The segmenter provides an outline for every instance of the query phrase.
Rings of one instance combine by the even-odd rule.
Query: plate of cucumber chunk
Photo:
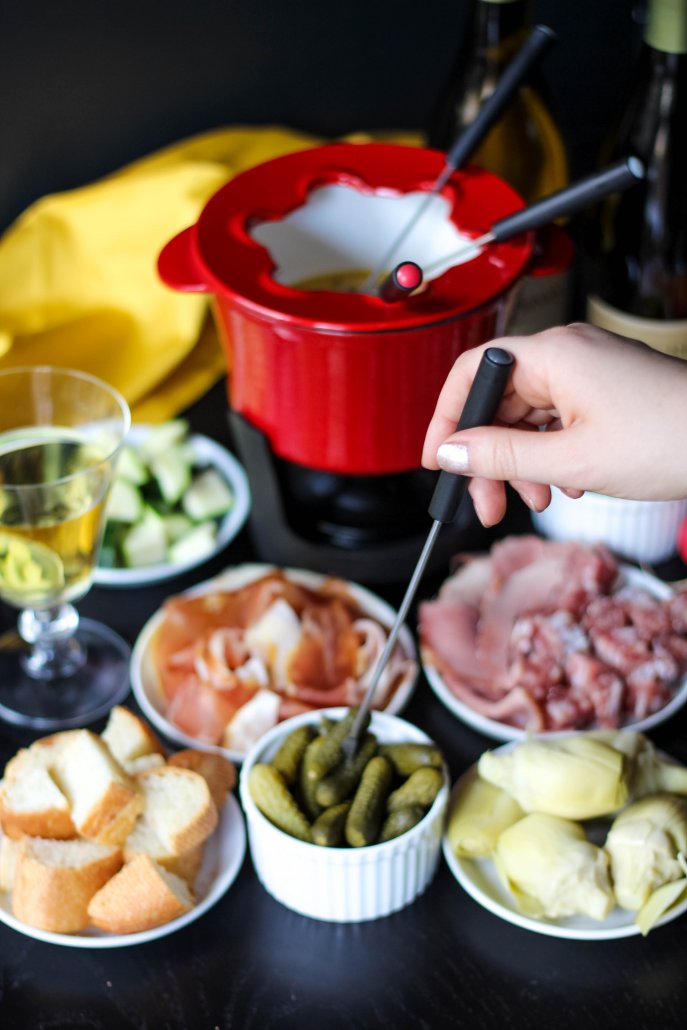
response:
[[[146,584],[172,578],[208,560],[224,549],[243,527],[250,507],[250,492],[245,472],[239,462],[222,446],[208,437],[191,433],[187,420],[175,419],[157,425],[132,427],[120,453],[106,508],[106,521],[99,561],[93,580],[98,585],[121,587]]]

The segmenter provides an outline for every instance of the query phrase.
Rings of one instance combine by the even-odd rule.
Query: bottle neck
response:
[[[479,0],[474,7],[471,36],[473,52],[482,54],[499,68],[510,61],[522,43],[528,27],[531,23],[530,10],[530,0]]]

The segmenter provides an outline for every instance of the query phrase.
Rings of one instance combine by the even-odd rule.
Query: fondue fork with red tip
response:
[[[446,184],[455,170],[463,165],[477,148],[516,92],[528,73],[540,59],[556,38],[552,29],[543,25],[537,25],[507,68],[494,91],[482,104],[475,118],[454,142],[447,153],[444,167],[425,198],[420,203],[415,213],[401,231],[360,288],[363,293],[372,292],[380,276],[388,266],[402,244],[423,216],[432,200]]]
[[[377,664],[352,726],[342,745],[345,757],[351,759],[355,754],[379,680],[391,655],[442,525],[452,522],[456,517],[468,483],[467,477],[442,471],[439,475],[429,507],[429,514],[434,520]],[[490,424],[494,419],[514,363],[514,358],[508,351],[497,347],[489,347],[484,352],[457,426],[458,431]]]
[[[396,266],[383,281],[378,291],[379,298],[388,303],[395,303],[405,299],[422,285],[423,279],[423,271],[417,263],[410,261],[404,261]]]
[[[499,220],[487,233],[466,243],[458,250],[425,267],[425,275],[441,267],[456,263],[468,253],[494,242],[504,242],[523,232],[540,228],[563,216],[568,216],[611,193],[624,190],[640,181],[644,176],[644,166],[638,158],[630,156],[610,166],[552,194]]]

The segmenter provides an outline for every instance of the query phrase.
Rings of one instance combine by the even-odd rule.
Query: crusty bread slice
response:
[[[180,876],[190,885],[194,884],[202,861],[205,845],[204,841],[179,854],[173,854],[160,838],[147,820],[145,812],[138,820],[132,832],[127,838],[123,846],[125,862],[129,862],[141,854],[145,854],[168,871]]]
[[[193,770],[166,765],[140,774],[137,779],[145,798],[145,823],[151,827],[169,853],[180,855],[203,843],[216,827],[218,820],[217,810],[205,779]]]
[[[18,846],[12,894],[12,911],[16,917],[29,925],[41,929],[61,933],[74,933],[84,930],[89,924],[88,905],[91,898],[121,867],[123,859],[120,849],[81,839],[67,841],[25,837]]]
[[[144,798],[134,779],[130,777],[112,755],[104,741],[97,735],[87,730],[78,730],[58,757],[54,771],[58,785],[70,803],[72,819],[79,835],[107,844],[121,844],[130,832],[144,805]]]
[[[129,775],[135,778],[141,773],[153,768],[158,768],[166,764],[164,755],[157,753],[150,753],[122,763],[125,770]]]
[[[146,855],[140,855],[126,865],[92,896],[88,908],[88,915],[92,924],[100,929],[117,934],[128,934],[144,931],[161,925],[189,911],[193,906],[194,900],[187,884],[183,879],[165,870]]]
[[[20,749],[8,762],[5,768],[3,776],[4,781],[8,782],[16,780],[25,775],[29,770],[38,766],[51,770],[63,750],[78,731],[74,730],[65,730],[37,739],[29,747]]]
[[[72,818],[68,799],[55,782],[48,768],[38,762],[34,763],[26,757],[20,767],[16,766],[11,779],[4,779],[0,785],[0,825],[7,836],[18,839],[25,834],[59,839],[69,839],[75,837],[77,832]]]
[[[12,839],[3,833],[0,837],[0,892],[8,892],[12,890],[16,865],[17,852],[21,842]]]
[[[158,737],[143,719],[126,707],[119,705],[112,707],[107,722],[101,736],[114,757],[125,769],[127,764],[149,754],[158,754],[164,757],[164,749]]]
[[[168,759],[169,765],[191,769],[201,775],[206,780],[213,800],[218,810],[223,807],[229,792],[233,789],[237,778],[235,765],[223,755],[215,752],[206,752],[193,749],[185,749],[174,753]]]

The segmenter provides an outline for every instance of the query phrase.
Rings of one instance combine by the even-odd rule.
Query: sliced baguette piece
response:
[[[105,742],[114,758],[125,768],[127,764],[149,754],[158,754],[164,758],[164,749],[159,739],[146,722],[130,709],[117,704],[110,711],[107,723],[101,734],[101,739]]]
[[[200,774],[206,780],[213,800],[219,812],[223,806],[229,793],[233,788],[237,778],[235,765],[226,757],[216,752],[206,752],[193,749],[185,749],[174,753],[168,758],[167,763],[172,766],[177,766],[190,769]]]
[[[11,779],[5,779],[0,784],[0,825],[7,836],[18,840],[25,835],[60,839],[70,839],[76,837],[77,831],[72,818],[68,799],[55,782],[49,770],[41,764],[27,760],[22,762],[21,768],[16,765]]]
[[[69,801],[72,819],[79,835],[106,844],[120,845],[132,829],[144,805],[143,795],[134,779],[130,777],[112,755],[104,741],[97,735],[87,730],[78,730],[60,754],[54,770],[58,785]]]
[[[10,892],[13,886],[17,855],[18,850],[20,846],[20,842],[12,839],[3,833],[0,837],[0,892]]]
[[[218,821],[218,814],[207,783],[201,775],[190,769],[166,765],[140,774],[137,779],[145,798],[145,821],[154,831],[168,852],[175,855],[180,855],[204,842],[214,830]]]
[[[8,762],[5,768],[3,776],[4,781],[9,782],[17,780],[26,775],[27,771],[38,766],[49,770],[53,769],[59,756],[67,745],[76,734],[78,730],[65,730],[37,739],[29,747],[20,749]]]
[[[165,758],[162,754],[156,753],[149,753],[151,754],[142,755],[137,758],[124,762],[123,767],[128,774],[134,778],[141,773],[153,768],[158,768],[166,764]]]
[[[179,854],[172,853],[159,837],[148,821],[147,822],[145,812],[138,820],[134,829],[124,842],[123,849],[125,862],[131,861],[143,853],[167,870],[183,878],[192,887],[202,863],[205,845],[204,841]]]
[[[12,911],[16,917],[31,926],[44,930],[60,933],[74,933],[84,930],[89,924],[88,905],[91,898],[121,867],[123,859],[121,849],[82,839],[66,841],[26,837],[18,846],[12,894]]]
[[[88,908],[88,916],[92,924],[102,930],[117,934],[126,934],[144,931],[164,924],[186,913],[193,907],[194,898],[186,882],[179,877],[165,870],[146,855],[142,854],[127,864],[92,896]]]

